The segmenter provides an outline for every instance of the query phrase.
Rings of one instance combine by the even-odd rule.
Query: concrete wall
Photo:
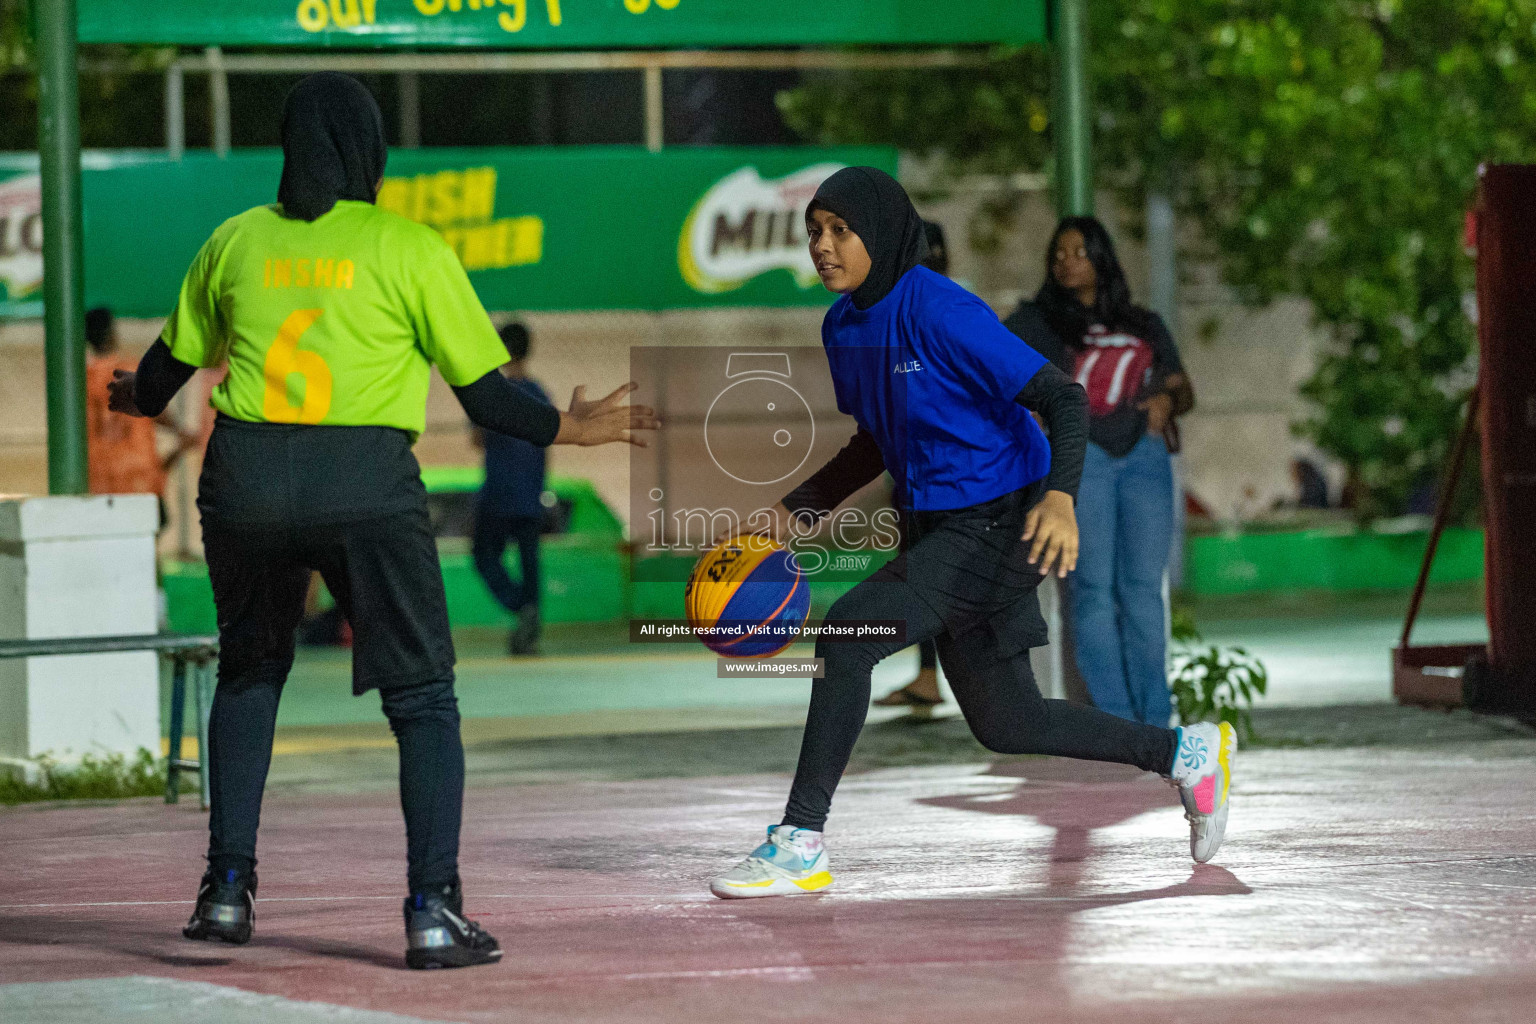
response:
[[[588,384],[590,397],[599,397],[630,379],[630,348],[639,345],[761,347],[818,345],[822,310],[733,309],[654,314],[625,312],[529,314],[525,318],[535,337],[530,371],[544,383],[559,405],[566,405],[576,384]],[[0,323],[0,494],[45,493],[47,484],[45,388],[42,326],[38,322]],[[468,423],[449,388],[434,374],[427,408],[427,429],[415,448],[422,464],[471,464],[478,460],[478,451],[471,445]],[[591,449],[560,446],[552,450],[552,471],[589,478],[621,516],[628,516],[628,446],[614,445]],[[157,338],[162,321],[119,321],[124,349],[137,356]],[[161,541],[162,552],[176,549],[181,510],[178,473],[173,471],[168,494],[171,522]],[[190,457],[186,462],[192,551],[201,552],[193,499],[199,460]],[[193,407],[187,413],[193,423],[202,411]]]
[[[1310,373],[1320,336],[1310,326],[1307,304],[1287,299],[1261,311],[1242,308],[1207,267],[1186,267],[1176,334],[1197,390],[1198,409],[1184,421],[1186,485],[1222,517],[1239,517],[1291,493],[1288,462],[1301,449],[1288,427],[1304,411],[1294,387]],[[813,308],[685,311],[656,314],[621,312],[528,314],[536,343],[530,367],[563,405],[576,383],[588,383],[595,394],[629,380],[629,348],[639,345],[785,346],[818,344],[821,311]],[[993,247],[972,245],[981,204],[998,198],[1001,185],[991,180],[964,183],[937,197],[918,191],[923,214],[947,225],[953,257],[952,271],[1003,313],[1037,288],[1044,274],[1044,248],[1055,219],[1039,182],[1025,178],[1008,184],[1016,201],[1014,218]],[[46,490],[45,397],[41,324],[34,322],[0,323],[0,493],[42,493]],[[428,428],[416,449],[423,464],[464,464],[476,460],[464,418],[450,392],[435,376],[428,409]],[[622,516],[628,512],[628,450],[615,446],[599,449],[556,448],[551,465],[558,472],[589,477]],[[1108,215],[1136,298],[1146,296],[1145,255],[1129,229],[1139,210]],[[158,335],[160,321],[126,321],[120,325],[126,348],[139,353]],[[181,507],[177,476],[171,482],[172,525],[162,539],[162,551],[175,548]],[[196,460],[190,460],[186,495],[195,493]],[[902,172],[922,189],[922,170],[915,166]],[[1099,209],[1113,212],[1114,202],[1105,195]],[[190,535],[196,551],[195,510]]]

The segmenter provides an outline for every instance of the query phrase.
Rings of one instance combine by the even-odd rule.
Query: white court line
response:
[[[631,899],[718,902],[718,898],[702,894],[591,893],[577,894],[475,894],[472,899]],[[115,901],[64,903],[2,904],[0,910],[75,908],[130,906],[181,906],[194,904],[196,900],[166,900],[162,901]],[[400,900],[401,896],[334,896],[330,897],[260,897],[259,903],[371,901]]]
[[[701,979],[762,976],[777,977],[793,981],[815,981],[814,966],[781,966],[707,970],[633,973],[613,975],[582,975],[570,979],[579,982],[594,981],[637,981],[683,979]],[[563,977],[552,979],[529,979],[539,981],[564,981]]]
[[[822,894],[820,899],[841,902],[901,901],[951,898],[967,894],[993,893],[992,899],[1016,902],[1069,903],[1117,898],[1121,894],[1112,892],[1055,896],[1011,895],[1003,888],[988,886],[971,887],[945,887],[937,889],[888,889],[877,893],[849,891]],[[475,894],[475,900],[508,899],[551,900],[624,899],[708,903],[725,903],[716,897],[701,893],[678,894],[608,893],[581,894]],[[0,905],[0,910],[156,906],[190,906],[196,900],[166,900],[162,901],[119,901],[19,904]],[[262,904],[312,902],[389,901],[402,899],[398,896],[339,896],[335,897],[263,897],[257,901]],[[1326,885],[1302,885],[1296,887],[1326,889],[1337,887]],[[1190,896],[1230,895],[1226,893],[1191,893]]]

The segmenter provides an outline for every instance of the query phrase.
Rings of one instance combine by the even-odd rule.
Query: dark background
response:
[[[643,83],[639,71],[522,74],[421,75],[421,141],[424,146],[634,144],[643,143]],[[776,93],[800,83],[799,72],[668,71],[664,73],[665,142],[670,145],[782,144],[798,141],[776,107]],[[83,72],[80,79],[83,145],[87,148],[162,148],[165,143],[163,74],[149,71],[107,74]],[[237,147],[279,146],[282,99],[299,75],[229,74],[232,144]],[[12,69],[0,77],[0,150],[31,151],[36,147],[36,83],[29,71]],[[207,149],[211,143],[207,74],[186,75],[186,146]],[[399,79],[393,75],[359,75],[381,104],[391,145],[399,145]]]

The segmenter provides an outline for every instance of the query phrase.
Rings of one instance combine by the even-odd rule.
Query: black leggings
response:
[[[211,804],[209,862],[215,871],[254,868],[262,796],[269,768],[279,699],[294,659],[296,634],[312,569],[320,572],[354,630],[354,691],[380,688],[383,708],[399,745],[399,785],[408,838],[408,881],[411,893],[436,890],[456,882],[465,765],[454,689],[453,650],[437,554],[424,505],[369,520],[278,529],[230,527],[204,520],[204,540],[219,619],[221,642],[219,679],[211,712],[209,753]],[[338,848],[331,855],[343,859],[348,851]]]
[[[464,768],[458,708],[451,679],[382,692],[382,706],[398,743],[400,797],[407,828],[408,882],[411,892],[435,891],[457,882]],[[237,676],[223,675],[217,688],[210,723],[212,813],[209,863],[216,872],[253,869],[262,797],[271,756],[274,727],[284,677],[268,668]],[[346,850],[332,851],[337,858],[346,857]]]
[[[1029,662],[1028,648],[1044,641],[1035,589],[1040,578],[1019,541],[1024,512],[1036,496],[1031,488],[987,504],[949,513],[918,514],[908,527],[909,549],[835,602],[826,618],[841,621],[905,621],[905,637],[892,641],[818,642],[816,656],[825,659],[825,677],[815,681],[798,766],[783,822],[802,829],[823,830],[834,793],[865,721],[874,665],[916,641],[935,639],[953,693],[975,737],[992,752],[1042,754],[1129,764],[1166,775],[1172,763],[1176,735],[1172,730],[1127,721],[1093,708],[1041,696]]]

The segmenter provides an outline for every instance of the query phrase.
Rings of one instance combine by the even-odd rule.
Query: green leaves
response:
[[[1264,665],[1243,648],[1200,647],[1190,643],[1177,644],[1171,656],[1170,686],[1174,703],[1181,725],[1211,720],[1231,722],[1244,744],[1254,739],[1251,712],[1253,702],[1267,692],[1268,678]]]
[[[165,761],[156,759],[148,750],[141,749],[131,760],[118,753],[103,756],[85,755],[78,764],[63,765],[44,755],[38,762],[40,771],[38,780],[28,782],[12,773],[0,773],[0,806],[31,802],[76,799],[101,800],[163,795],[166,788],[167,778]],[[182,791],[196,784],[182,778]]]
[[[1261,661],[1240,647],[1206,646],[1188,610],[1176,605],[1171,609],[1170,634],[1173,645],[1170,655],[1169,683],[1172,697],[1181,725],[1212,720],[1230,722],[1244,743],[1255,737],[1251,719],[1251,708],[1256,699],[1266,694],[1268,683],[1267,670]]]
[[[1223,275],[1243,301],[1260,305],[1283,293],[1306,297],[1332,340],[1303,392],[1314,408],[1297,429],[1347,466],[1362,517],[1400,511],[1409,493],[1437,471],[1452,438],[1474,332],[1462,312],[1462,295],[1473,287],[1472,263],[1461,250],[1461,220],[1473,201],[1479,163],[1536,160],[1536,0],[1383,0],[1338,4],[1297,0],[1106,0],[1091,5],[1090,68],[1098,111],[1095,142],[1100,182],[1139,207],[1147,182],[1172,173],[1180,215],[1197,225]],[[1006,173],[1050,168],[1049,83],[1047,53],[1001,50],[980,69],[827,76],[790,95],[785,107],[793,125],[823,142],[889,142],[924,155],[943,154],[955,171]]]

